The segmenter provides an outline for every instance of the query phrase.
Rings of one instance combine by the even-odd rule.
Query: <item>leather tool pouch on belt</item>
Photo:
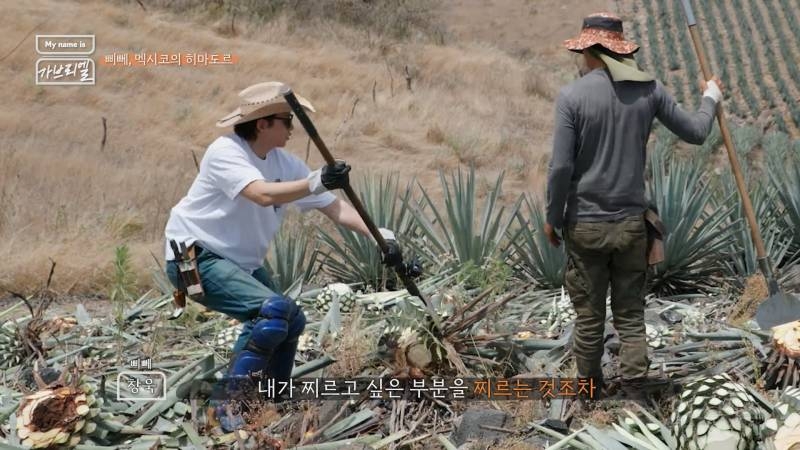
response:
[[[203,298],[204,293],[197,263],[194,244],[187,247],[184,242],[179,245],[172,239],[170,245],[175,255],[175,260],[178,266],[178,279],[179,289],[175,291],[173,295],[176,308],[183,308],[185,305],[185,295],[196,301]]]
[[[644,217],[647,231],[647,244],[648,264],[652,266],[664,261],[665,257],[664,246],[664,241],[666,234],[665,228],[658,215],[657,209],[651,207],[646,210]]]

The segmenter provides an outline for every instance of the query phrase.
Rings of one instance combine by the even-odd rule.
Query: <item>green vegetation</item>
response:
[[[317,254],[315,251],[309,251],[309,240],[307,235],[294,229],[283,227],[273,241],[267,258],[264,263],[268,271],[271,275],[271,279],[277,290],[281,293],[286,293],[295,281],[308,282],[314,275],[317,267],[315,263]]]
[[[539,288],[557,288],[562,285],[566,260],[566,254],[563,246],[556,248],[551,245],[542,230],[546,221],[544,206],[533,200],[528,195],[522,198],[523,206],[516,212],[514,225],[516,232],[511,236],[512,250],[508,261],[511,265],[523,279],[528,279],[534,282]]]
[[[113,263],[112,288],[109,297],[114,309],[114,315],[118,324],[124,323],[125,317],[125,310],[129,303],[134,300],[134,294],[136,291],[136,281],[131,268],[131,258],[127,245],[122,245],[115,248],[115,255]]]
[[[502,291],[522,283],[532,284],[538,289],[559,289],[562,284],[565,256],[563,248],[553,248],[542,232],[545,223],[544,206],[532,196],[521,196],[505,207],[501,201],[503,175],[485,185],[483,194],[479,194],[480,183],[473,168],[439,173],[443,200],[439,203],[418,183],[399,188],[395,174],[363,179],[357,189],[363,202],[376,224],[393,229],[404,247],[404,257],[418,256],[425,264],[425,277],[454,275],[463,288]],[[692,147],[689,151],[678,150],[676,137],[662,127],[657,127],[647,170],[649,199],[657,206],[668,233],[665,243],[666,260],[653,269],[650,291],[661,296],[719,292],[743,289],[745,277],[758,272],[750,231],[742,214],[742,205],[726,162],[718,168],[713,158],[721,143],[720,131],[715,127],[704,145]],[[770,257],[780,270],[796,264],[800,243],[795,231],[800,227],[800,142],[779,131],[763,135],[754,127],[732,128],[732,133],[747,180],[750,194]],[[302,275],[313,282],[321,280],[363,284],[369,290],[391,290],[399,287],[392,275],[382,267],[374,241],[341,228],[333,234],[319,229],[320,245],[314,253],[313,262],[322,272],[302,270],[299,257],[302,252],[276,251],[288,262],[269,264],[277,279],[282,279],[281,266],[291,274],[285,281],[289,283]],[[297,232],[274,245],[303,248],[303,238]]]
[[[766,125],[776,130],[786,132],[800,125],[800,103],[795,101],[800,81],[800,69],[795,63],[797,50],[791,47],[799,30],[796,16],[792,13],[781,14],[788,2],[784,0],[771,0],[762,6],[768,14],[769,22],[759,6],[748,0],[734,0],[730,2],[693,2],[699,28],[707,29],[711,42],[704,42],[711,66],[725,86],[728,108],[732,114],[750,122],[763,118],[762,113],[767,109],[771,114]],[[687,29],[680,0],[645,0],[641,5],[649,44],[643,50],[654,74],[673,90],[677,100],[688,108],[695,108],[700,99],[695,94],[695,81],[701,74]],[[639,23],[633,23],[634,37],[639,35]],[[784,67],[789,76],[782,76]],[[770,28],[777,39],[770,36]],[[785,117],[790,118],[792,123],[787,123]],[[640,10],[638,5],[633,12]],[[786,117],[781,108],[787,111]]]
[[[318,234],[321,246],[315,253],[314,260],[319,262],[325,273],[341,283],[360,283],[372,289],[378,290],[385,289],[388,282],[394,287],[394,274],[381,265],[381,256],[373,239],[338,226],[334,234],[320,228]],[[411,184],[400,190],[396,174],[391,174],[362,179],[356,187],[356,191],[364,207],[376,226],[390,229],[395,232],[397,238],[402,241],[412,234],[416,225],[410,207],[412,203],[411,194]]]

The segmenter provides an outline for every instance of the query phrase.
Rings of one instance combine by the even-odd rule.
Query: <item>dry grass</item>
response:
[[[330,349],[327,353],[337,355],[337,360],[327,370],[327,376],[332,377],[351,378],[363,375],[364,361],[368,360],[368,354],[375,350],[378,338],[363,328],[360,314],[350,314],[343,317],[341,336],[335,342],[335,348]]]
[[[240,56],[238,65],[202,68],[164,67],[129,68],[98,66],[95,87],[35,86],[30,79],[37,58],[31,36],[0,65],[6,93],[0,124],[4,132],[0,140],[0,259],[4,260],[0,286],[21,289],[34,285],[48,268],[48,256],[59,262],[53,288],[75,293],[104,290],[115,245],[128,244],[138,277],[146,282],[155,264],[149,253],[162,257],[162,234],[170,209],[186,191],[195,174],[191,151],[201,158],[207,145],[224,130],[214,128],[214,121],[234,108],[236,91],[263,80],[284,80],[313,101],[318,110],[314,122],[331,144],[335,133],[340,137],[332,151],[353,164],[354,172],[399,170],[401,182],[414,176],[436,196],[438,189],[436,170],[474,163],[488,180],[505,170],[507,201],[522,191],[543,191],[543,164],[549,151],[552,89],[572,76],[565,59],[537,59],[535,54],[524,61],[487,44],[469,40],[442,46],[415,40],[388,43],[371,34],[331,22],[314,34],[281,18],[265,25],[239,23],[236,36],[224,33],[223,22],[200,25],[150,7],[146,13],[134,2],[121,4],[98,1],[70,2],[34,0],[9,4],[0,22],[7,38],[0,51],[4,56],[32,29],[35,33],[96,34],[96,62],[115,51],[232,52]],[[288,148],[305,159],[307,139],[299,129]],[[549,54],[567,33],[563,31],[541,46]],[[405,89],[404,66],[413,72],[413,93]],[[107,118],[108,134],[105,150],[100,150],[103,117]],[[313,167],[322,163],[313,148],[308,162]],[[354,116],[343,124],[357,100]]]
[[[495,450],[541,450],[543,447],[524,442],[523,438],[513,437],[504,439],[496,443],[490,444],[477,444],[473,447],[477,449],[482,448],[491,448]],[[490,447],[486,446],[490,445]]]
[[[755,316],[756,311],[758,307],[769,295],[769,291],[766,280],[762,274],[755,274],[748,277],[745,281],[745,287],[738,301],[732,307],[728,320],[729,324],[740,326]]]

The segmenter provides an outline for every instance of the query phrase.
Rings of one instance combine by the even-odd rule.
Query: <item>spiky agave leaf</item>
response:
[[[790,236],[792,241],[790,253],[789,254],[796,258],[800,253],[800,233],[796,230],[800,230],[800,157],[798,157],[794,164],[779,167],[773,166],[770,178],[780,200],[782,224],[778,224],[791,232]],[[786,261],[782,261],[787,265],[791,264]],[[781,260],[776,260],[779,265]]]
[[[747,162],[752,151],[756,148],[760,146],[763,138],[763,132],[758,128],[751,126],[740,126],[734,128],[731,133],[739,160],[746,163]]]
[[[278,292],[285,294],[290,287],[298,280],[306,282],[313,278],[318,270],[316,263],[317,251],[309,251],[310,244],[306,233],[301,227],[299,231],[297,227],[283,227],[271,244],[268,255],[263,263],[270,274],[273,283]]]
[[[749,195],[755,214],[758,226],[764,242],[770,261],[783,261],[789,250],[792,239],[792,231],[783,225],[781,218],[777,192],[774,187],[759,180],[753,175],[751,170],[746,170],[745,175]],[[740,280],[759,271],[758,261],[749,226],[745,218],[742,199],[738,195],[733,197],[733,206],[729,211],[729,223],[735,230],[732,234],[729,250],[730,257],[729,271],[737,276],[731,279],[738,284],[740,288],[744,287]],[[718,180],[720,186],[717,190],[719,200],[724,202],[730,191],[735,189],[735,182],[730,172],[724,172],[723,176]]]
[[[514,206],[507,218],[504,207],[499,202],[503,177],[503,173],[498,176],[488,193],[481,209],[477,202],[475,168],[471,167],[466,175],[461,168],[450,174],[449,181],[443,171],[439,173],[443,192],[444,212],[435,204],[425,189],[420,186],[423,196],[422,205],[415,207],[412,211],[419,227],[421,245],[416,245],[417,249],[438,266],[444,261],[454,261],[460,268],[470,263],[474,267],[482,267],[487,258],[504,254],[509,244],[504,238],[519,205]]]
[[[587,448],[599,448],[611,450],[622,450],[629,448],[656,450],[666,450],[676,448],[675,439],[668,425],[645,409],[637,406],[634,410],[624,408],[615,423],[611,423],[611,427],[598,428],[587,422],[583,422],[583,427],[577,434],[576,438],[587,445]]]
[[[362,283],[376,290],[382,290],[386,281],[394,279],[394,274],[381,264],[381,254],[374,240],[337,225],[336,234],[319,229],[318,234],[322,245],[316,252],[319,263],[323,269],[337,281],[345,283]],[[409,245],[416,226],[409,207],[415,203],[411,197],[411,182],[400,192],[397,173],[362,178],[357,189],[358,195],[365,209],[376,225],[393,230],[399,243],[404,246]],[[407,259],[410,255],[408,248],[404,248],[404,255]]]
[[[554,247],[550,244],[543,232],[546,220],[543,208],[537,200],[532,200],[526,195],[519,198],[520,205],[517,209],[514,217],[515,225],[509,232],[512,249],[509,253],[509,260],[514,270],[533,281],[541,288],[560,288],[563,284],[563,278],[567,260],[564,246]]]
[[[729,273],[722,257],[728,252],[730,242],[736,229],[727,221],[732,206],[730,201],[720,202],[715,200],[711,187],[703,175],[703,168],[698,164],[677,157],[654,154],[651,159],[652,175],[649,185],[650,198],[655,203],[668,234],[664,243],[666,259],[655,268],[650,289],[660,295],[670,295],[694,292],[714,292],[719,284],[719,276],[728,277]]]
[[[789,135],[782,132],[771,132],[764,135],[762,139],[762,145],[764,152],[765,159],[770,170],[777,168],[781,168],[795,164],[797,161],[793,152],[793,144]],[[800,141],[795,141],[799,143]]]
[[[726,372],[712,377],[699,378],[687,384],[681,394],[671,415],[671,427],[679,449],[696,450],[711,448],[743,450],[755,450],[762,434],[762,427],[765,417],[765,413],[755,399],[743,385],[732,380]]]
[[[672,338],[679,337],[679,342],[652,351],[652,367],[657,367],[659,372],[673,380],[683,380],[722,373],[736,373],[744,377],[756,377],[762,369],[763,361],[768,353],[763,344],[764,336],[740,328],[718,327],[714,332],[699,332],[684,328],[682,324],[671,327]]]

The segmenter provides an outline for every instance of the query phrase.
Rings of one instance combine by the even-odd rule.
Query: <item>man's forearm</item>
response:
[[[372,237],[368,227],[356,210],[349,204],[345,202],[341,202],[346,205],[343,209],[342,215],[339,223],[349,229],[368,237]]]
[[[554,227],[563,228],[564,212],[574,170],[574,156],[576,141],[576,130],[572,113],[565,96],[560,95],[557,103],[554,132],[553,149],[548,171],[547,190],[547,209],[546,214],[547,222]]]
[[[572,175],[572,167],[568,167],[557,170],[552,170],[549,176],[547,187],[546,221],[556,228],[563,228],[564,212]]]
[[[352,231],[358,232],[365,236],[370,237],[372,236],[367,226],[353,206],[338,198],[330,205],[320,210],[334,222]]]
[[[285,204],[305,197],[310,195],[309,184],[306,179],[282,182],[267,182],[263,181],[259,184],[258,189],[259,204],[263,206],[270,206],[276,204]]]

